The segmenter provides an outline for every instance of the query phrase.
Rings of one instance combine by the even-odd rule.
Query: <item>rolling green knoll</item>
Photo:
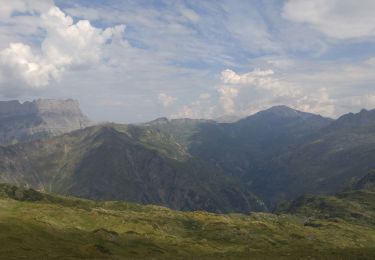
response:
[[[295,215],[286,214],[254,213],[249,215],[235,214],[222,215],[204,212],[180,212],[157,206],[142,206],[137,204],[121,202],[97,202],[69,197],[52,195],[6,185],[0,185],[0,256],[6,259],[74,259],[89,258],[96,259],[212,259],[216,258],[233,259],[268,259],[272,258],[295,259],[314,257],[320,259],[351,259],[355,258],[370,259],[375,257],[375,227],[373,222],[364,220],[358,221],[339,215],[332,217],[315,214],[313,221],[307,208],[314,210],[314,206],[307,204],[293,205]],[[368,203],[359,203],[356,211],[361,213],[374,206],[374,193],[369,192],[364,198]],[[336,198],[350,204],[353,197]]]

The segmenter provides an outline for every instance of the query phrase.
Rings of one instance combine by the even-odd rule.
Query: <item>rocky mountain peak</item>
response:
[[[278,106],[274,106],[266,110],[258,112],[256,115],[272,115],[284,118],[308,118],[312,116],[316,116],[316,115],[309,113],[303,112],[289,107],[284,105],[280,105]]]
[[[71,99],[64,100],[52,99],[40,99],[32,101],[27,101],[22,103],[17,100],[5,101],[0,101],[0,144],[9,144],[37,139],[45,137],[57,135],[85,127],[91,124],[87,116],[84,115],[80,109],[79,102]]]
[[[31,102],[34,107],[35,105],[35,107],[39,113],[45,113],[45,112],[49,113],[53,112],[54,113],[68,113],[72,114],[83,115],[82,111],[81,113],[79,102],[77,100],[69,99],[64,100],[54,99],[38,99]]]
[[[239,124],[249,124],[249,123],[257,125],[262,122],[268,124],[273,122],[277,124],[281,123],[300,122],[302,123],[306,121],[312,121],[316,123],[325,125],[333,121],[333,119],[323,117],[317,114],[314,114],[297,110],[284,105],[280,105],[278,106],[274,106],[268,109],[260,111],[256,113],[238,121]]]
[[[336,129],[357,128],[358,126],[367,127],[374,127],[375,125],[375,109],[371,110],[362,109],[360,112],[356,113],[348,113],[340,117],[332,124],[332,128]]]
[[[169,123],[169,122],[168,118],[164,117],[159,117],[161,118],[158,118],[149,122],[145,123],[145,125],[153,126],[156,125],[161,125]]]
[[[12,100],[8,101],[0,101],[0,118],[5,118],[15,116],[25,115],[37,113],[37,111],[36,106],[31,103],[33,102],[27,102],[21,103],[17,100]]]

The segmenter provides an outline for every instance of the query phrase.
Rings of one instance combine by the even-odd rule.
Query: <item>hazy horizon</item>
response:
[[[189,119],[216,120],[220,120],[217,122],[234,122],[241,119],[254,115],[259,112],[267,110],[276,107],[287,107],[298,111],[308,113],[312,112],[307,111],[299,110],[293,107],[287,105],[281,104],[277,105],[272,105],[258,111],[255,111],[250,114],[240,116],[235,114],[229,115],[222,115],[214,118],[206,117],[208,118],[200,117],[172,117],[164,115],[159,116],[155,118],[150,118],[149,120],[128,122],[124,121],[101,120],[97,120],[93,118],[89,117],[91,119],[96,123],[111,123],[132,124],[140,124],[145,123],[162,118],[167,118],[168,120],[179,119]],[[4,100],[0,100],[0,102],[18,101],[21,105],[26,102],[31,102],[35,101],[39,99],[50,100],[74,100],[79,102],[79,100],[70,98],[35,98],[37,99],[25,100],[12,99]],[[326,118],[334,119],[334,120],[339,118],[344,115],[350,113],[357,113],[361,112],[361,111],[366,108],[362,108],[358,111],[348,111],[348,113],[341,114],[336,117],[331,117],[322,115],[318,113],[312,113],[312,114],[320,115]],[[83,114],[88,115],[87,111],[83,110],[80,105],[80,109],[82,110]]]

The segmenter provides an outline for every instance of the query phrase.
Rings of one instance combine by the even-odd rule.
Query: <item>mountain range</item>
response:
[[[214,167],[199,160],[188,156],[179,145],[167,136],[155,130],[135,126],[117,125],[102,125],[88,128],[53,138],[9,146],[0,147],[0,177],[3,182],[29,186],[37,189],[61,194],[78,196],[98,200],[123,200],[148,204],[154,204],[165,205],[175,209],[190,210],[196,209],[219,212],[261,210],[265,209],[263,203],[255,196],[240,182],[226,176]]]
[[[332,194],[343,190],[375,168],[375,110],[363,110],[356,114],[347,114],[335,120],[317,115],[303,112],[284,106],[276,106],[231,123],[220,123],[214,120],[174,119],[160,118],[147,123],[134,125],[114,124],[101,124],[82,129],[75,124],[77,130],[57,136],[39,137],[37,141],[32,132],[29,138],[23,138],[29,141],[0,147],[0,181],[34,188],[40,190],[98,200],[122,200],[148,204],[164,205],[177,210],[203,210],[215,212],[235,212],[266,211],[275,208],[280,203],[293,200],[306,193],[317,194]],[[73,118],[88,118],[78,113],[73,113]],[[41,114],[56,114],[48,111]]]

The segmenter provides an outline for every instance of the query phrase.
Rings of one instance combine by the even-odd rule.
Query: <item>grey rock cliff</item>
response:
[[[33,140],[61,134],[86,127],[91,124],[89,119],[84,115],[80,109],[78,101],[70,99],[65,100],[45,99],[39,99],[31,102],[27,101],[21,104],[18,100],[6,101],[0,101],[0,144],[4,145]]]

